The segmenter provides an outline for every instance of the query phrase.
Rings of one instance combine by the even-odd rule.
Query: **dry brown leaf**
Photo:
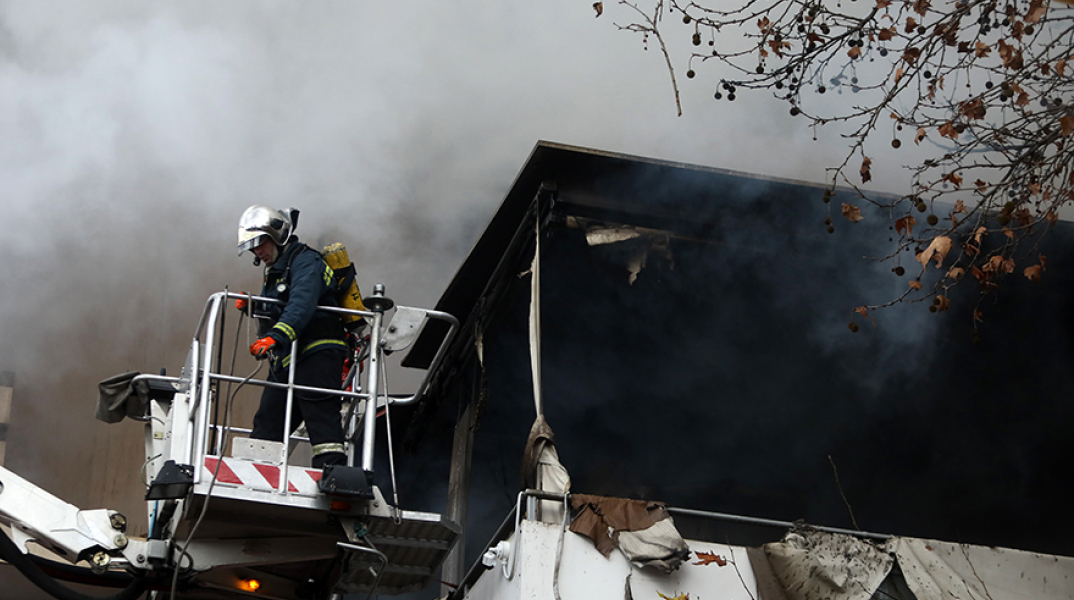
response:
[[[912,235],[912,228],[917,224],[915,217],[910,215],[900,218],[895,221],[895,228],[896,232],[902,235],[904,229],[907,236]]]
[[[603,14],[603,3],[601,2],[597,2],[593,4],[593,5],[596,15],[594,16],[599,17]]]
[[[960,186],[962,182],[962,177],[955,173],[948,173],[943,178],[944,181],[948,181],[953,184],[956,188]]]
[[[1032,183],[1028,185],[1028,188],[1033,195],[1039,195],[1041,191],[1041,187],[1040,183]]]
[[[863,156],[863,161],[859,171],[863,184],[871,180],[871,173],[870,169],[871,165],[871,158]]]
[[[1010,229],[1010,228],[1004,227],[1002,231],[1003,234],[1011,239],[1015,239],[1016,237],[1015,233]]]
[[[921,50],[917,48],[912,47],[908,47],[904,51],[902,55],[902,59],[911,65],[914,65],[916,61],[920,58]]]
[[[867,307],[865,306],[861,306],[854,309],[854,312],[860,315],[864,318],[868,318],[868,314]]]
[[[690,600],[688,593],[684,593],[674,596],[670,597],[665,595],[658,591],[658,595],[665,600]]]
[[[694,551],[699,561],[691,563],[696,566],[706,566],[714,563],[721,567],[726,566],[729,562],[721,556],[714,553]]]
[[[956,201],[954,211],[953,209],[952,214],[959,213],[967,213],[967,210],[963,201],[961,200]]]
[[[1013,217],[1024,227],[1028,227],[1032,224],[1033,220],[1032,213],[1026,208],[1021,208],[1013,212]]]
[[[1000,266],[1003,273],[1009,274],[1013,272],[1015,267],[1015,262],[1012,258],[1008,258],[1003,260]]]
[[[1045,255],[1039,255],[1039,259],[1042,267],[1042,269],[1046,269],[1047,259]]]
[[[878,32],[877,36],[880,41],[888,41],[894,38],[896,31],[893,24],[890,28],[883,29]]]
[[[1020,41],[1023,39],[1023,35],[1025,27],[1024,23],[1020,21],[1016,21],[1011,24],[1011,36],[1016,39]]]
[[[952,240],[946,236],[937,236],[924,251],[918,254],[916,258],[923,267],[927,267],[929,261],[934,259],[937,267],[941,267],[944,259],[950,250],[952,245]]]
[[[1050,224],[1055,224],[1058,220],[1058,216],[1056,212],[1052,210],[1048,210],[1050,211],[1045,215],[1045,220]]]
[[[921,141],[925,139],[927,135],[925,128],[921,126],[918,130],[915,136],[915,144],[919,145]]]
[[[909,282],[909,286],[916,291],[920,291],[922,289],[922,285],[920,281],[914,280],[913,280]]]
[[[856,223],[862,221],[864,217],[862,216],[859,208],[853,205],[842,203],[842,215],[852,222]]]
[[[980,226],[974,233],[975,242],[979,245],[981,242],[982,235],[988,231],[984,226]]]
[[[981,58],[987,57],[991,50],[989,46],[980,41],[975,42],[974,52],[976,57]]]
[[[1074,116],[1067,115],[1059,119],[1061,129],[1061,133],[1063,136],[1067,136],[1074,132]]]
[[[946,296],[942,295],[937,295],[935,304],[937,308],[937,311],[943,311],[948,309],[950,305],[950,300]]]
[[[1024,62],[1021,50],[1015,46],[1007,44],[1002,38],[997,43],[997,48],[1000,56],[1005,67],[1014,70],[1019,70],[1024,66]]]
[[[984,266],[985,270],[994,272],[998,271],[1003,261],[1003,257],[999,255],[995,255],[990,258],[988,263]]]
[[[926,16],[930,4],[929,0],[915,0],[913,4],[913,8],[915,12],[922,16]]]
[[[1031,281],[1035,282],[1041,280],[1042,272],[1043,268],[1039,265],[1032,265],[1024,269],[1024,276]]]
[[[940,126],[938,130],[941,136],[950,138],[951,139],[957,139],[958,135],[959,135],[953,123],[949,121],[944,124],[945,125]]]
[[[878,9],[882,9],[891,6],[892,2],[892,0],[877,0],[876,7]]]
[[[903,74],[903,70],[902,67],[898,67],[896,70],[894,83],[898,83],[901,78]]]
[[[1027,11],[1025,22],[1031,24],[1037,24],[1047,11],[1047,3],[1042,0],[1032,0]]]
[[[988,185],[984,180],[978,179],[974,182],[979,192],[984,193],[987,189]]]
[[[987,110],[983,102],[979,97],[975,99],[966,101],[960,103],[958,109],[960,114],[971,119],[982,119],[985,117]]]
[[[948,273],[948,277],[955,280],[960,280],[964,276],[965,272],[963,268],[959,267],[953,267]]]
[[[1056,62],[1055,70],[1060,77],[1065,76],[1065,70],[1067,63],[1066,59],[1061,59]]]
[[[852,59],[858,59],[861,55],[861,49],[857,46],[853,46],[848,52],[848,56]]]

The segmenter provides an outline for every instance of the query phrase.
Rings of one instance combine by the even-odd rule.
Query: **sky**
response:
[[[233,252],[238,216],[252,203],[302,209],[298,235],[306,241],[344,241],[356,262],[363,290],[380,281],[397,303],[432,307],[539,140],[810,181],[822,181],[825,167],[841,159],[843,146],[833,131],[819,137],[787,115],[786,106],[758,93],[731,103],[713,101],[715,74],[679,81],[685,115],[678,117],[663,56],[617,26],[633,18],[625,7],[609,1],[598,19],[589,0],[416,2],[294,1],[0,1],[0,200],[5,234],[0,237],[0,370],[15,372],[16,392],[8,465],[73,502],[89,497],[84,480],[58,477],[63,469],[93,468],[95,443],[112,435],[91,419],[96,382],[116,373],[180,368],[205,298],[219,289],[257,290],[260,272]],[[872,171],[878,188],[896,192],[906,176],[876,163]],[[683,59],[689,51],[688,31],[670,44]]]

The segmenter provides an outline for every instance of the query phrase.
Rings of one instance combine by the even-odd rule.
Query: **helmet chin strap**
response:
[[[261,262],[260,258],[255,254],[254,256],[253,265],[254,267],[260,266]]]

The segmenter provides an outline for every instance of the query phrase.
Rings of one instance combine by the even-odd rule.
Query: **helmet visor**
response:
[[[250,231],[239,228],[238,235],[238,250],[237,254],[241,256],[243,252],[251,250],[260,244],[263,238],[268,237],[265,232],[257,230]]]

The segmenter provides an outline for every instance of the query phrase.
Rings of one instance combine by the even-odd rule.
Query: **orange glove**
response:
[[[269,336],[266,336],[254,342],[250,347],[250,353],[258,359],[263,359],[267,357],[268,353],[277,343],[275,339]]]
[[[244,312],[247,308],[249,303],[247,298],[237,298],[235,301],[235,308],[239,310]],[[247,292],[241,292],[245,294]]]

